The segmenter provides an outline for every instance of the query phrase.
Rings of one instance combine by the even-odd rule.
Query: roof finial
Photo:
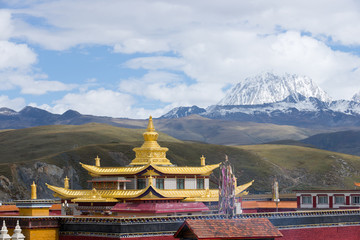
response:
[[[64,188],[68,189],[69,187],[69,178],[66,176],[64,179]]]
[[[206,159],[203,154],[201,158],[200,157],[201,162],[201,166],[205,166],[205,159]]]
[[[95,159],[95,166],[100,167],[100,159],[98,155],[97,156]]]
[[[154,132],[155,130],[153,123],[152,116],[150,116],[149,119],[148,127],[147,128],[147,132]]]
[[[37,192],[36,185],[33,180],[33,184],[31,186],[31,199],[33,200],[37,199]]]

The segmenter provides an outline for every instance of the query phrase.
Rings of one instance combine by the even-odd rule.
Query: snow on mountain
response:
[[[179,118],[188,116],[194,114],[200,114],[205,112],[206,110],[202,108],[200,108],[196,106],[191,106],[193,107],[177,107],[173,109],[161,117],[162,118]]]
[[[331,100],[327,93],[318,87],[309,77],[292,74],[284,74],[283,76],[279,76],[272,73],[266,73],[256,76],[247,78],[236,85],[235,85],[217,105],[252,105],[277,102],[281,101],[291,95],[298,102],[297,96],[301,95],[307,98],[311,97],[316,98],[324,102],[330,102]]]
[[[348,115],[359,114],[360,114],[360,100],[359,102],[355,101],[341,100],[337,100],[339,101],[334,101],[329,104],[329,110],[331,110],[335,112],[340,112]]]
[[[323,108],[322,103],[317,101],[313,98],[306,98],[298,94],[296,99],[294,99],[292,95],[282,101],[274,103],[269,103],[253,105],[227,105],[223,107],[219,105],[210,106],[204,115],[209,114],[216,114],[216,112],[222,116],[226,116],[228,114],[240,113],[244,114],[248,114],[252,115],[260,113],[266,113],[270,115],[273,112],[281,112],[285,113],[290,112],[294,110],[305,112],[313,112],[318,111]],[[301,98],[299,102],[295,100]]]
[[[352,97],[352,101],[357,102],[359,102],[360,104],[360,92],[357,93],[353,95],[355,96]]]
[[[15,111],[11,109],[5,107],[1,107],[3,108],[0,108],[0,115],[9,116],[16,115],[19,114]]]

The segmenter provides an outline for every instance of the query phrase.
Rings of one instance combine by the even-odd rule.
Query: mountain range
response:
[[[210,106],[205,109],[196,106],[188,107],[178,107],[163,115],[161,118],[175,118],[184,117],[193,114],[198,114],[204,117],[214,119],[221,119],[237,121],[247,121],[261,123],[270,123],[284,125],[290,125],[299,127],[316,128],[343,127],[356,127],[360,126],[360,94],[356,94],[351,100],[340,100],[332,101],[330,97],[309,78],[304,76],[285,74],[282,76],[278,76],[271,73],[266,73],[251,78],[247,78],[230,89],[224,98],[216,105]]]
[[[205,109],[196,106],[175,108],[156,120],[157,129],[174,137],[183,140],[188,140],[216,144],[235,145],[257,144],[285,140],[295,141],[297,145],[301,145],[300,141],[317,134],[323,134],[321,140],[307,143],[319,148],[353,154],[360,154],[360,150],[354,145],[356,141],[349,141],[348,146],[339,148],[322,143],[327,138],[325,134],[337,132],[345,138],[356,135],[356,131],[360,130],[360,105],[358,101],[360,94],[356,94],[351,101],[345,100],[331,101],[331,98],[308,78],[286,74],[282,76],[277,76],[268,73],[246,80],[247,85],[254,81],[253,86],[259,87],[259,92],[269,91],[265,95],[285,93],[290,95],[279,101],[273,102],[275,97],[256,97],[257,101],[262,100],[259,104],[237,105],[214,105]],[[0,129],[17,129],[47,125],[81,125],[94,122],[107,124],[115,126],[136,129],[145,128],[147,121],[143,120],[84,115],[70,109],[62,114],[54,114],[41,109],[28,106],[18,112],[7,108],[0,108]],[[244,98],[245,95],[252,96],[252,92],[235,85],[220,103],[231,104],[227,100]],[[344,134],[349,130],[352,134]],[[235,97],[229,97],[231,92]]]

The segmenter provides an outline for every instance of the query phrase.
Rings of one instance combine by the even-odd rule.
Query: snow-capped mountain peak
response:
[[[267,72],[256,76],[247,78],[235,85],[217,105],[250,105],[279,102],[290,96],[292,96],[295,100],[299,101],[298,96],[303,96],[307,98],[311,97],[316,98],[324,102],[330,102],[331,100],[327,93],[318,87],[309,77],[292,74],[285,74],[281,76],[270,73]]]

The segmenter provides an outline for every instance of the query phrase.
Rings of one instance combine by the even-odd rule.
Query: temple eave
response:
[[[90,175],[96,177],[112,175],[133,175],[139,173],[144,170],[150,167],[150,166],[159,172],[164,174],[168,174],[199,175],[207,176],[211,174],[214,169],[218,168],[220,164],[208,165],[203,166],[199,167],[188,167],[166,166],[160,166],[157,164],[166,165],[172,165],[170,161],[166,162],[160,160],[157,162],[153,162],[149,163],[144,161],[142,162],[133,162],[133,165],[138,165],[140,166],[124,167],[100,167],[81,163],[82,167],[89,172]]]

